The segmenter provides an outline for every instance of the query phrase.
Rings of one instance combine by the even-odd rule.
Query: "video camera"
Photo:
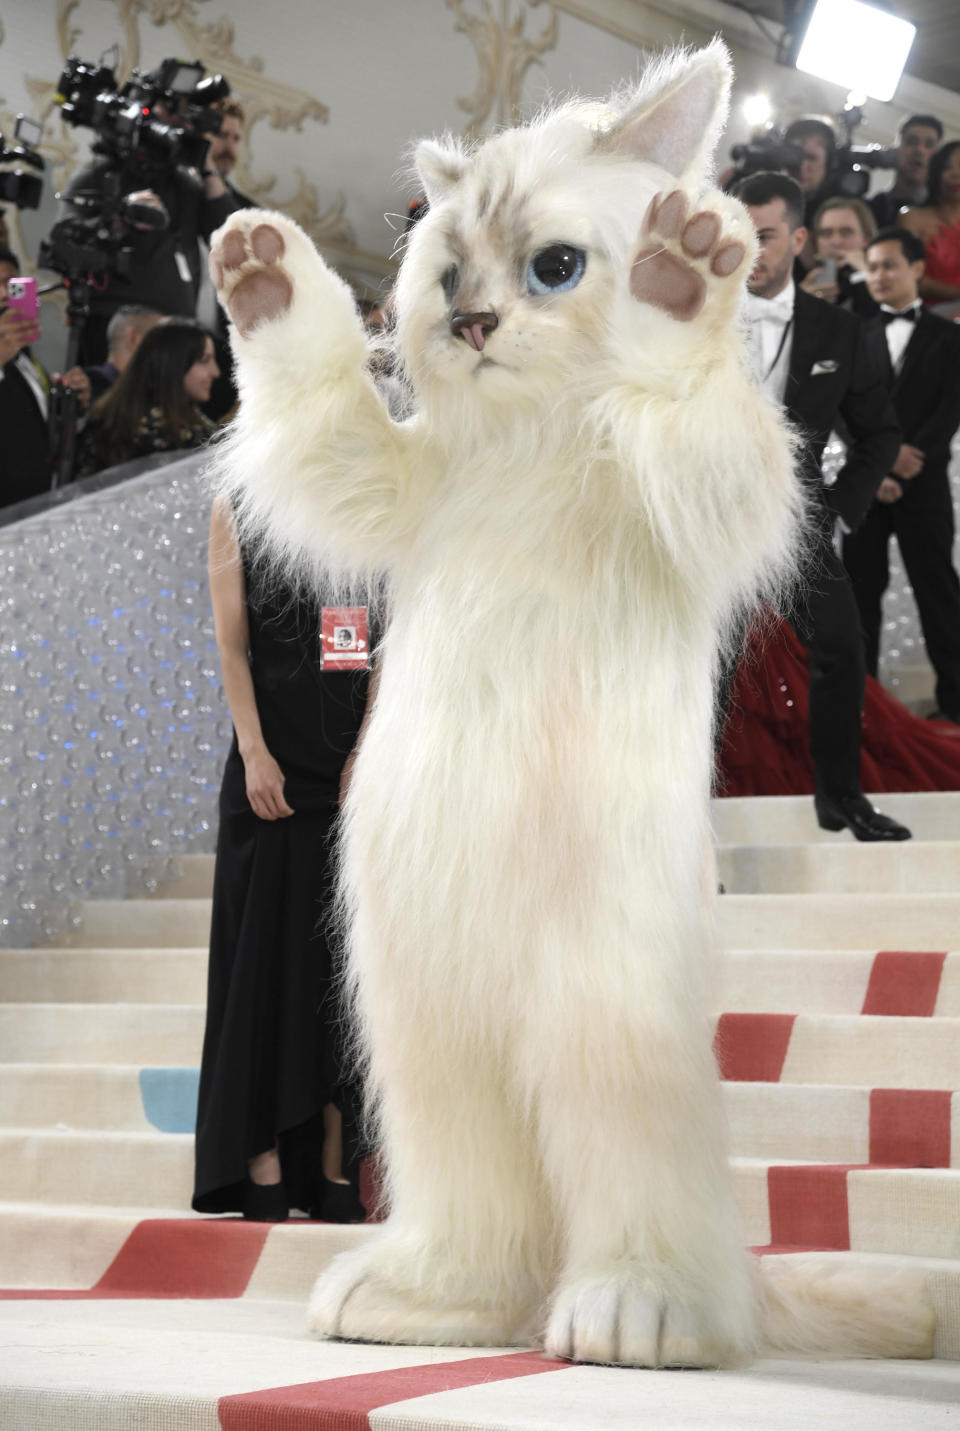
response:
[[[836,118],[844,133],[845,142],[835,149],[820,197],[865,197],[870,185],[869,169],[896,169],[900,151],[877,144],[855,145],[852,141],[854,131],[864,119],[862,106],[849,102]],[[782,129],[770,125],[766,132],[748,143],[735,145],[729,155],[738,168],[726,185],[730,187],[742,178],[762,170],[784,171],[796,179],[805,154],[798,145],[785,142]]]
[[[45,167],[44,160],[35,150],[42,136],[42,125],[21,115],[17,119],[15,127],[16,146],[8,147],[0,133],[0,164],[23,162],[40,171]],[[6,200],[21,209],[35,209],[39,207],[42,190],[42,180],[39,176],[27,173],[17,166],[14,170],[0,173],[0,200]]]
[[[69,201],[74,212],[57,222],[39,249],[39,264],[72,279],[102,279],[105,275],[129,276],[133,252],[129,239],[130,225],[154,229],[169,227],[169,214],[157,204],[135,203],[130,199],[131,187],[149,188],[152,174],[181,167],[202,169],[210,137],[219,131],[223,117],[210,107],[231,91],[222,75],[206,75],[204,64],[169,58],[148,73],[135,68],[128,82],[117,88],[115,69],[70,56],[60,77],[55,99],[67,124],[92,128],[98,136],[92,150],[112,161],[95,191],[74,193]]]
[[[221,129],[222,117],[210,107],[230,93],[230,85],[222,75],[206,75],[204,64],[168,58],[150,73],[134,69],[129,80],[118,89],[114,68],[87,62],[70,56],[59,80],[55,99],[67,124],[89,127],[98,135],[92,150],[122,162],[134,155],[164,165],[202,168],[210,137]]]

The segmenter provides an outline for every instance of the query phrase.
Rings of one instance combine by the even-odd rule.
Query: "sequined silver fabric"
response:
[[[46,514],[0,529],[0,755],[0,945],[20,948],[54,939],[80,921],[79,900],[145,891],[176,875],[177,855],[212,850],[215,841],[217,792],[232,727],[222,693],[206,575],[210,493],[199,474],[206,457],[196,453],[112,488],[79,498]]]

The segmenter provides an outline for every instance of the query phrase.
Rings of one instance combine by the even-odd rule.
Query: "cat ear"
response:
[[[691,57],[667,61],[648,76],[633,104],[599,142],[599,150],[656,164],[678,178],[701,176],[708,170],[727,116],[733,68],[726,47],[717,40]]]
[[[459,181],[466,166],[462,153],[451,144],[445,144],[426,139],[417,145],[414,157],[416,167],[428,201],[432,206],[444,198]]]

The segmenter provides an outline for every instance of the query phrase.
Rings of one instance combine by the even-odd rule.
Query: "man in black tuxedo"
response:
[[[859,772],[865,669],[858,610],[849,579],[832,543],[836,525],[852,532],[863,519],[881,481],[895,461],[900,445],[899,429],[867,333],[856,316],[795,288],[792,265],[808,237],[803,224],[803,194],[796,182],[782,174],[759,173],[741,181],[734,193],[748,207],[759,237],[760,253],[748,283],[749,346],[757,378],[770,400],[779,404],[802,438],[797,472],[809,499],[810,537],[801,578],[786,616],[810,655],[810,740],[816,780],[815,809],[821,827],[832,830],[849,828],[860,841],[909,839],[911,831],[875,810],[861,792]],[[846,460],[833,486],[823,485],[821,454],[832,430],[842,425],[849,442]]]
[[[883,352],[893,402],[902,431],[902,445],[861,526],[843,540],[843,559],[852,580],[865,637],[867,669],[875,676],[879,657],[882,597],[889,578],[888,551],[890,537],[895,534],[916,600],[928,655],[936,673],[937,716],[960,724],[960,581],[952,563],[954,516],[948,474],[951,441],[960,423],[960,328],[922,307],[917,288],[924,271],[924,244],[906,229],[892,228],[880,232],[867,246],[867,284],[881,309],[886,341]]]

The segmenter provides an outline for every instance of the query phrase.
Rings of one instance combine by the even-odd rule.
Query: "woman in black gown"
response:
[[[281,1221],[294,1206],[330,1221],[359,1221],[365,1215],[357,1194],[359,1149],[355,1090],[343,1071],[343,1036],[336,998],[334,957],[327,927],[333,883],[333,830],[368,698],[370,633],[365,629],[366,608],[341,618],[336,645],[354,648],[333,652],[332,611],[261,580],[237,541],[231,510],[218,498],[211,519],[210,583],[224,686],[235,729],[222,784],[214,889],[206,1024],[199,1090],[194,1211],[209,1213],[237,1211],[254,1220]]]

